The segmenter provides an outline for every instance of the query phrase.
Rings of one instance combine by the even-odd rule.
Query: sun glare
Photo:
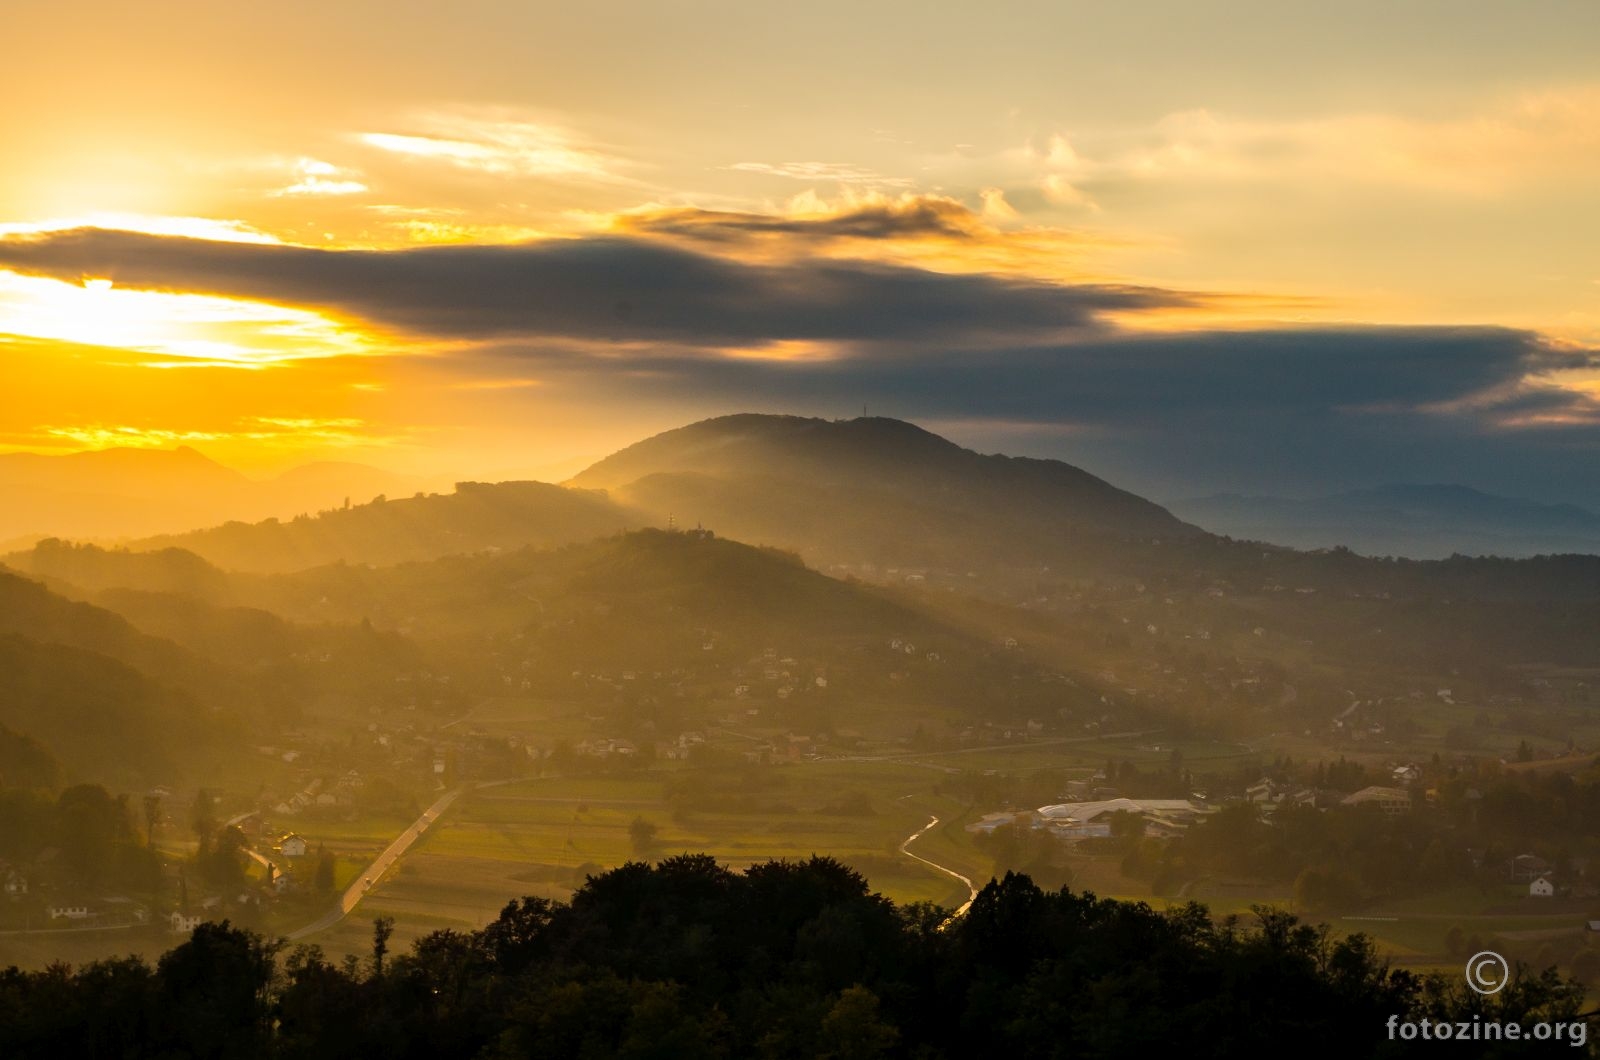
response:
[[[163,367],[188,362],[262,368],[279,362],[363,353],[364,340],[349,327],[315,312],[257,302],[198,295],[117,288],[109,278],[86,277],[78,284],[0,271],[0,333],[140,351],[184,360],[160,362]]]

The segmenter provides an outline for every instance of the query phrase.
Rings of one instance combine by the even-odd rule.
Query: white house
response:
[[[279,852],[286,857],[301,857],[306,855],[308,851],[308,844],[305,838],[295,833],[291,833],[282,839],[279,845]]]
[[[79,904],[50,905],[47,911],[50,919],[84,919],[91,915],[87,905]]]
[[[1547,877],[1542,876],[1529,883],[1529,897],[1553,897],[1555,889],[1553,885]]]
[[[171,932],[185,934],[192,932],[204,919],[199,915],[188,915],[180,911],[172,911],[167,918]]]

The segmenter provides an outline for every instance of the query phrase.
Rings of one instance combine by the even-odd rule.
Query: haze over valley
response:
[[[1409,1056],[1416,1042],[1453,1039],[1461,1056],[1600,1055],[1600,84],[1594,63],[1600,6],[1575,0],[1100,5],[643,4],[63,3],[8,0],[0,165],[0,1058],[786,1058]]]

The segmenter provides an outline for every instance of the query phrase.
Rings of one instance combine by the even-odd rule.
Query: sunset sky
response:
[[[696,418],[742,410],[903,416],[984,450],[1059,456],[1161,499],[1225,490],[1301,494],[1388,481],[1460,482],[1525,497],[1600,504],[1600,4],[1565,2],[866,4],[414,2],[68,4],[9,0],[0,100],[0,451],[187,445],[259,474],[323,458],[440,474],[562,476],[619,445]]]

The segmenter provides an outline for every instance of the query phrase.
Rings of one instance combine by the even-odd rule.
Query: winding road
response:
[[[912,842],[938,825],[940,821],[937,816],[930,816],[929,823],[906,838],[899,846],[899,852],[930,867],[940,873],[958,880],[968,888],[969,894],[967,901],[957,909],[945,923],[949,922],[965,914],[979,893],[971,879],[964,875],[912,852],[909,847]]]

